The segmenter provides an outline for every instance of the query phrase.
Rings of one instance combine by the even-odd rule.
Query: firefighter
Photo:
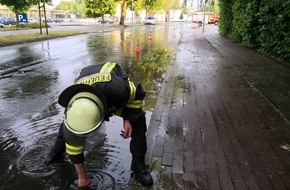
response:
[[[84,164],[85,159],[84,154],[84,143],[86,138],[93,132],[99,128],[103,121],[109,121],[109,117],[113,115],[117,115],[123,118],[123,129],[120,134],[124,139],[131,138],[130,145],[130,151],[132,155],[131,168],[134,174],[136,180],[144,186],[152,186],[153,182],[152,177],[145,165],[145,155],[147,150],[146,137],[147,128],[146,123],[145,113],[142,109],[145,92],[140,84],[134,84],[123,71],[121,67],[117,63],[108,62],[101,64],[91,65],[82,69],[79,75],[75,80],[75,84],[65,89],[60,95],[58,99],[58,103],[65,108],[65,111],[62,123],[60,125],[59,132],[54,145],[49,153],[45,162],[48,164],[58,160],[63,156],[64,152],[68,154],[70,159],[74,166],[78,175],[78,188],[88,187],[90,183]]]

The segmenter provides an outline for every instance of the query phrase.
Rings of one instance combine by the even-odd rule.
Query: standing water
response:
[[[80,69],[91,64],[108,61],[119,63],[133,81],[141,82],[147,93],[144,106],[148,125],[153,110],[172,51],[178,43],[179,37],[179,26],[175,25],[157,26],[144,26],[103,33],[96,33],[7,47],[0,49],[0,98],[0,120],[1,124],[0,133],[0,158],[1,162],[0,169],[0,189],[47,189],[51,190],[58,189],[77,189],[75,182],[77,178],[73,165],[67,159],[62,162],[48,166],[42,164],[52,145],[58,132],[58,125],[61,121],[64,109],[57,103],[58,95],[67,87],[72,84]],[[130,173],[131,155],[129,151],[129,139],[124,140],[120,135],[123,125],[123,119],[113,116],[102,127],[95,135],[87,140],[86,153],[86,166],[90,177],[93,181],[91,189],[129,189],[130,185]],[[141,51],[136,51],[137,46]]]

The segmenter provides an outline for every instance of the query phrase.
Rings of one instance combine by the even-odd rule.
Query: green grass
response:
[[[21,30],[35,29],[39,29],[40,28],[40,24],[38,23],[28,23],[26,24],[20,24],[19,26],[13,25],[6,25],[5,28],[1,28],[0,31],[0,32],[2,31],[6,31]],[[43,23],[42,23],[42,28],[46,29],[45,28],[45,24]],[[46,26],[49,28],[52,26],[48,25]]]
[[[70,36],[75,35],[88,33],[84,31],[74,30],[69,30],[57,31],[49,32],[47,36],[45,29],[41,32],[43,32],[43,34],[36,33],[30,34],[12,35],[6,36],[0,36],[0,46],[4,46],[17,44],[21,43],[39,41],[44,40],[61,37]]]
[[[18,44],[29,42],[40,41],[54,38],[70,36],[75,35],[88,33],[87,31],[75,30],[52,31],[49,31],[47,36],[46,31],[46,29],[44,23],[42,23],[42,34],[36,33],[29,34],[25,34],[2,36],[0,35],[0,47]],[[7,26],[4,28],[0,28],[0,33],[6,31],[24,30],[37,29],[39,30],[39,23],[29,23],[25,24],[21,24],[18,26]],[[121,26],[117,24],[113,25],[109,25],[113,28],[119,28],[132,26],[129,24],[130,25]],[[47,28],[50,28],[49,24]],[[134,24],[137,25],[139,24]]]

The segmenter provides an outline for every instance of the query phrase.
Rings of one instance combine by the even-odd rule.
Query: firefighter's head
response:
[[[101,124],[106,116],[106,102],[103,96],[99,91],[88,85],[81,85],[77,84],[79,85],[74,85],[70,87],[63,91],[59,98],[59,103],[66,108],[64,119],[64,123],[67,129],[71,132],[77,135],[87,135],[92,132],[96,130]]]

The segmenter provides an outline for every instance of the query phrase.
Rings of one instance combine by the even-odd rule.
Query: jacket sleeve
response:
[[[85,147],[81,146],[73,146],[67,143],[66,144],[66,152],[69,156],[70,159],[73,164],[80,164],[84,162],[85,160],[83,149]],[[80,151],[77,153],[72,153],[72,149],[74,151]]]
[[[84,146],[86,138],[84,137],[77,136],[71,132],[65,127],[63,127],[63,129],[65,140],[66,153],[69,155],[70,159],[73,164],[79,164],[84,162],[85,161],[84,154]]]
[[[134,122],[136,122],[142,113],[143,103],[144,98],[146,93],[145,92],[141,84],[140,83],[136,85],[132,82],[129,79],[130,91],[130,99],[121,111],[121,117],[122,117],[127,120]]]

